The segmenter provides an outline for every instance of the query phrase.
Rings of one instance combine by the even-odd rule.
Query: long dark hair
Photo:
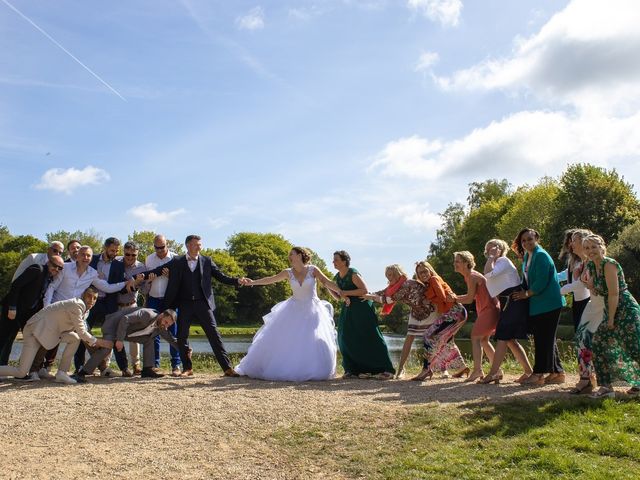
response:
[[[540,237],[539,233],[535,229],[529,228],[523,228],[517,235],[513,241],[511,248],[516,254],[519,258],[523,258],[525,253],[521,243],[522,243],[522,236],[527,233],[531,233],[534,237],[538,243]]]

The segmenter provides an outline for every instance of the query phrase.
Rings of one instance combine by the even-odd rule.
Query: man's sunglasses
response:
[[[159,245],[154,245],[154,248],[157,250],[161,250],[166,248],[166,245],[158,246]]]

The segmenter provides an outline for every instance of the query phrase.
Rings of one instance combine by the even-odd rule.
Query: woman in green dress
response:
[[[616,380],[623,380],[630,384],[632,388],[626,392],[632,395],[640,394],[640,306],[628,290],[622,268],[616,260],[606,256],[606,248],[604,240],[599,235],[589,235],[583,239],[583,249],[589,260],[587,266],[591,280],[590,288],[597,294],[604,298],[604,317],[594,335],[592,343],[596,375],[600,389],[592,395],[596,397],[613,397],[615,393],[611,383]]]
[[[356,269],[350,267],[350,255],[345,251],[338,251],[334,253],[333,265],[338,271],[334,279],[346,299],[342,302],[340,316],[338,320],[338,344],[343,358],[344,378],[350,378],[358,376],[362,378],[374,377],[380,379],[392,379],[395,373],[384,338],[378,327],[378,319],[372,302],[359,298],[367,293],[367,287],[364,281]]]

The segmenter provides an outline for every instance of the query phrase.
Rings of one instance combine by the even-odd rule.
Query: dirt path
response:
[[[200,375],[192,379],[163,378],[158,380],[89,378],[87,385],[66,386],[44,381],[34,383],[0,382],[0,443],[3,447],[1,478],[210,478],[241,479],[344,478],[343,474],[327,466],[294,461],[273,438],[274,434],[310,424],[321,425],[352,415],[357,417],[390,418],[415,406],[429,404],[435,408],[444,405],[471,402],[495,402],[509,399],[566,398],[566,394],[557,386],[525,388],[513,383],[511,376],[498,386],[482,386],[455,380],[436,380],[421,384],[407,381],[339,380],[298,384],[252,380],[244,378],[231,379],[210,375]],[[574,383],[574,377],[566,385]]]

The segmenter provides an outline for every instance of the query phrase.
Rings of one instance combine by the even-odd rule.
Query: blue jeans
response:
[[[160,313],[165,309],[164,303],[164,299],[148,296],[147,298],[146,307],[154,309]],[[181,364],[181,361],[179,351],[172,346],[170,346],[170,360],[172,369],[178,368]],[[154,344],[155,356],[154,361],[155,367],[160,367],[160,337],[159,335],[154,338]],[[177,337],[177,322],[168,328],[168,331],[175,337]]]

